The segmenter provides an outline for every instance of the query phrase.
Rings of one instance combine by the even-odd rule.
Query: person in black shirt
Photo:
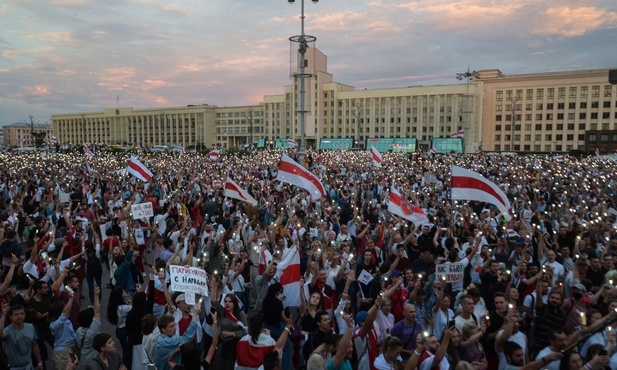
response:
[[[499,279],[499,263],[496,261],[489,258],[486,260],[481,268],[480,274],[480,278],[482,283],[482,296],[486,304],[487,310],[491,311],[495,309],[494,303],[490,287],[497,283]]]
[[[317,330],[309,334],[308,338],[304,345],[303,350],[303,355],[306,361],[307,361],[315,349],[324,342],[324,341],[328,336],[332,335],[330,317],[327,311],[323,310],[316,313],[315,318],[317,322],[318,328]]]
[[[262,307],[262,311],[264,315],[264,319],[265,327],[270,330],[270,335],[276,342],[285,330],[285,322],[284,318],[285,314],[285,309],[283,301],[279,297],[283,292],[283,286],[277,282],[268,287],[267,293],[263,301]],[[282,353],[282,367],[285,369],[289,368],[292,353],[291,348],[291,344],[289,340],[287,340]]]

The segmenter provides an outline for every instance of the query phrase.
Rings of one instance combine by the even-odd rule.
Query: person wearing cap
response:
[[[589,308],[589,299],[585,297],[587,290],[585,286],[581,283],[573,283],[570,288],[571,297],[565,300],[562,306],[562,308],[566,314],[566,325],[569,327],[575,327],[581,325],[580,313],[585,313]]]
[[[404,310],[403,308],[408,297],[408,291],[403,285],[404,280],[402,276],[402,272],[399,270],[394,270],[391,275],[392,285],[384,292],[383,297],[391,299],[392,305],[392,309],[391,311],[394,316],[396,323],[404,318]]]
[[[378,355],[378,350],[377,333],[373,324],[378,312],[383,304],[383,300],[379,295],[375,301],[374,305],[367,311],[361,311],[356,314],[355,322],[357,326],[353,334],[354,346],[358,355],[356,364],[358,369],[368,369],[375,370],[374,362]]]

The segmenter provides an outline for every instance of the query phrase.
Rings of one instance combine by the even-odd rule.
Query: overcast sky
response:
[[[147,108],[204,104],[230,106],[260,103],[264,95],[282,94],[284,85],[289,84],[290,36],[300,34],[300,0],[293,4],[282,0],[0,0],[0,125],[29,120],[28,115],[41,122],[50,121],[52,114],[96,111],[116,107],[117,95],[121,107]],[[317,37],[316,45],[328,58],[328,70],[337,82],[352,85],[358,89],[460,83],[454,78],[457,71],[497,68],[506,74],[605,68],[617,68],[617,1],[613,0],[459,0],[321,0],[316,4],[305,0],[306,33]]]

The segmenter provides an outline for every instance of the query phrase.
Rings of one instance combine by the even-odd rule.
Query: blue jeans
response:
[[[88,273],[87,272],[86,276],[88,287],[89,298],[91,302],[91,304],[94,304],[94,282],[96,281],[97,286],[101,289],[101,277],[94,278]],[[102,298],[102,288],[99,294],[99,302],[101,302]]]
[[[283,370],[289,370],[290,366],[292,353],[290,340],[288,338],[283,349],[282,356],[282,362],[281,366]],[[270,332],[271,337],[276,341],[279,339],[284,330],[285,326],[283,322],[280,322],[278,327],[271,326],[266,324],[265,326]]]

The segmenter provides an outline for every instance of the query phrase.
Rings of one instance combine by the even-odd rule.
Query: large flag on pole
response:
[[[311,194],[312,199],[316,200],[326,196],[326,192],[324,187],[320,180],[316,176],[285,154],[282,154],[278,169],[277,180],[291,184],[307,190]]]
[[[210,159],[214,161],[218,160],[220,156],[220,150],[212,150],[209,154]]]
[[[274,275],[283,287],[284,302],[286,307],[300,307],[301,280],[300,257],[298,248],[294,245],[289,249],[284,251],[281,262],[277,266],[277,273]]]
[[[422,209],[412,204],[393,187],[392,186],[390,193],[389,201],[388,206],[388,211],[399,216],[404,218],[412,222],[416,225],[428,223],[429,221],[427,217]]]
[[[476,172],[457,166],[453,166],[451,176],[451,199],[456,200],[472,200],[484,202],[495,205],[501,213],[503,213],[507,220],[511,219],[510,213],[511,206],[507,197],[503,191],[495,184]]]
[[[128,172],[132,175],[145,182],[148,182],[153,176],[152,172],[151,172],[135,157],[131,155],[130,161],[127,167]]]
[[[373,164],[376,167],[380,167],[382,162],[383,158],[380,152],[372,145],[370,151]]]
[[[225,186],[224,195],[226,197],[237,199],[248,203],[254,206],[258,204],[258,203],[247,191],[243,189],[236,183],[228,177],[227,178]]]
[[[83,145],[83,149],[84,153],[85,154],[92,158],[94,157],[94,153],[92,151],[85,142]]]

